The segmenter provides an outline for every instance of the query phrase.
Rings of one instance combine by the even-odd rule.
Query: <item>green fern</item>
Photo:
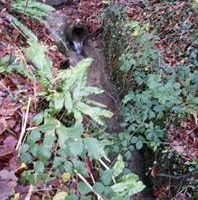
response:
[[[49,13],[54,11],[55,9],[52,7],[43,3],[35,1],[36,0],[14,0],[11,5],[11,9],[15,11],[23,14],[39,21],[42,23],[45,23],[45,21],[44,19]]]
[[[45,54],[45,53],[47,49],[45,46],[40,43],[36,42],[37,41],[28,40],[28,44],[31,46],[28,48],[24,48],[24,50],[23,51],[27,59],[33,63],[36,68],[36,73],[39,77],[39,80],[41,84],[44,88],[49,88],[51,85],[53,79],[52,68],[52,63],[50,59],[49,60]]]
[[[62,70],[56,77],[55,81],[57,88],[61,88],[61,91],[55,91],[52,97],[54,107],[58,110],[62,109],[64,106],[68,113],[74,112],[73,113],[75,117],[78,122],[82,122],[83,115],[87,115],[96,122],[101,125],[104,125],[103,120],[104,117],[112,117],[112,113],[110,111],[106,110],[104,105],[97,102],[89,99],[90,94],[100,94],[104,92],[96,87],[91,87],[86,85],[87,81],[88,68],[93,60],[88,58],[81,61],[73,68],[66,70]]]
[[[33,80],[33,76],[32,75],[28,69],[22,61],[22,60],[15,58],[12,56],[7,55],[5,56],[4,57],[0,59],[0,74],[3,73],[9,74],[13,72],[14,71],[26,77],[31,80]]]
[[[13,26],[27,39],[34,41],[38,41],[38,39],[36,35],[29,29],[20,21],[16,18],[14,16],[10,15],[10,20]]]

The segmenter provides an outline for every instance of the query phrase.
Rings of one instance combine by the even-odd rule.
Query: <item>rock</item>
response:
[[[41,2],[45,3],[52,6],[56,7],[67,3],[68,0],[41,0]]]
[[[66,27],[67,23],[67,16],[64,14],[60,13],[60,11],[55,11],[57,12],[51,13],[49,14],[46,19],[46,26],[50,34],[50,37],[56,42],[60,52],[64,54],[67,50],[68,49],[66,44],[65,41],[65,35],[64,31]]]
[[[46,27],[47,27],[51,37],[52,37],[52,39],[56,41],[57,42],[58,42],[63,39],[64,39],[64,31],[66,27],[67,21],[67,17],[66,15],[59,12],[60,11],[55,11],[57,12],[51,13],[49,14],[46,19],[47,23],[46,22]]]

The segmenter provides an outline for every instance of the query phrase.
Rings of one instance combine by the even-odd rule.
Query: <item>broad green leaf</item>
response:
[[[76,105],[76,108],[81,112],[84,114],[89,116],[90,117],[96,122],[101,125],[104,125],[104,121],[103,123],[104,118],[111,118],[113,115],[113,113],[105,109],[97,107],[92,107],[82,102],[78,102]]]
[[[98,107],[105,108],[106,108],[106,105],[100,103],[96,101],[88,99],[86,99],[85,102],[87,104]]]
[[[87,78],[88,67],[89,67],[92,61],[92,59],[91,58],[88,58],[81,60],[76,66],[70,69],[66,70],[60,72],[56,78],[56,81],[61,80],[65,81],[64,82],[64,90],[66,93],[69,89],[70,90],[76,86],[83,88],[86,86]]]
[[[83,195],[85,195],[89,193],[90,192],[91,192],[90,188],[83,182],[79,182],[81,183],[78,183],[77,187],[79,192]]]
[[[139,181],[139,179],[137,175],[130,173],[132,174],[128,174],[124,176],[123,176],[120,182],[115,184],[112,186],[111,187],[113,191],[117,193],[121,196],[128,195],[130,196],[142,191],[145,187],[143,183],[141,182],[143,181]]]
[[[106,155],[104,151],[104,145],[101,144],[97,139],[93,138],[87,138],[83,140],[85,141],[84,142],[87,148],[88,153],[91,158],[96,159],[100,159],[101,157],[105,157],[106,159]]]
[[[143,144],[141,140],[138,140],[136,144],[135,145],[138,150],[140,150],[143,146]]]
[[[40,131],[36,130],[35,130],[31,131],[32,132],[28,135],[27,139],[27,143],[31,146],[33,146],[37,140],[38,141],[41,137],[41,135]]]
[[[38,173],[43,173],[43,172],[45,168],[44,163],[41,161],[36,161],[34,164],[35,171]]]
[[[37,130],[39,131],[46,132],[44,131],[52,130],[56,128],[56,124],[54,123],[49,123],[41,125],[40,125]]]
[[[75,102],[80,101],[78,102],[82,101],[82,95],[81,88],[86,86],[81,86],[80,84],[82,83],[78,82],[77,81],[75,88],[73,90],[73,101]]]
[[[76,194],[72,194],[68,196],[68,198],[67,196],[65,200],[78,200],[79,199],[78,196],[74,195]]]
[[[79,198],[81,199],[79,200],[90,200],[91,197],[89,196],[83,196]]]
[[[73,101],[71,95],[71,93],[70,92],[66,92],[65,94],[65,98],[64,102],[65,108],[68,112],[69,113],[71,113],[73,108]]]
[[[98,182],[96,182],[93,187],[95,191],[96,191],[100,194],[102,194],[104,191],[105,187],[102,183]]]
[[[82,123],[83,119],[82,113],[76,109],[73,109],[74,117],[76,121],[76,123]]]
[[[69,143],[69,149],[72,155],[75,156],[80,155],[82,153],[83,149],[83,143],[81,139],[77,139],[79,140],[71,140]]]
[[[104,91],[97,87],[94,87],[89,86],[82,88],[82,92],[81,90],[82,96],[86,96],[85,97],[90,95],[93,94],[100,94],[104,92]]]
[[[121,174],[124,168],[124,164],[122,156],[119,154],[119,155],[116,162],[113,167],[112,170],[114,178],[115,177],[116,177]]]
[[[52,150],[43,146],[40,146],[37,151],[37,155],[38,159],[44,162],[45,162],[51,158],[51,151],[49,150]]]
[[[59,111],[63,108],[64,100],[64,94],[61,92],[55,92],[53,96],[54,98],[54,105],[55,109]]]
[[[52,148],[56,139],[55,132],[55,130],[53,129],[51,130],[49,130],[45,132],[45,134],[43,142],[44,145],[49,147]]]
[[[111,170],[104,170],[106,171],[101,171],[101,179],[104,185],[109,185],[112,181],[112,175],[113,175]]]

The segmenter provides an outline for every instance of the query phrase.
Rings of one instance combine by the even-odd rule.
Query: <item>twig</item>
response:
[[[16,147],[16,150],[19,150],[18,154],[19,156],[20,152],[20,149],[19,151],[23,138],[25,134],[27,123],[28,117],[30,106],[31,101],[31,97],[29,97],[28,102],[28,103],[24,119],[24,122],[23,120],[24,123],[22,123],[21,133]]]
[[[182,175],[175,176],[173,175],[165,174],[161,173],[156,176],[160,177],[163,177],[177,180],[182,179],[186,179],[187,178],[195,175],[198,174],[198,169],[196,169],[186,174]]]
[[[99,162],[108,170],[111,169],[100,159],[99,158]],[[113,179],[114,184],[116,184],[115,178],[116,177],[112,176],[112,181]]]
[[[24,200],[30,200],[33,192],[34,190],[34,186],[32,185],[30,185],[27,196],[26,196]]]
[[[78,170],[74,170],[77,175],[90,189],[98,198],[100,200],[105,200],[100,194],[96,192],[93,188],[81,174],[76,171]]]

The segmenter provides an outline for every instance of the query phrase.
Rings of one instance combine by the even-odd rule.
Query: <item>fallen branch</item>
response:
[[[186,174],[182,175],[175,176],[173,175],[165,174],[161,173],[156,176],[160,177],[163,177],[171,179],[179,180],[180,179],[186,179],[187,178],[195,175],[198,174],[198,169],[196,169]]]
[[[26,195],[25,200],[30,200],[33,192],[34,190],[34,186],[32,185],[30,185],[27,196]]]
[[[26,130],[27,123],[29,111],[31,102],[31,97],[29,97],[28,102],[28,103],[26,111],[25,116],[23,116],[24,120],[23,119],[22,124],[21,133],[17,144],[16,149],[18,152],[18,154],[20,154],[20,150],[21,144],[25,134]]]

